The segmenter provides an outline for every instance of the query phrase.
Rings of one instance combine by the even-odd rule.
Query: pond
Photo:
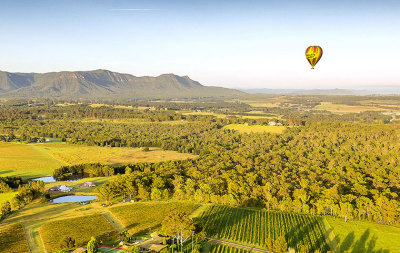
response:
[[[43,181],[45,183],[53,183],[58,181],[53,177],[51,176],[45,176],[47,177],[43,177],[32,179],[34,181]],[[62,180],[64,181],[73,182],[78,180],[80,179],[76,179],[72,180]]]
[[[53,203],[60,203],[77,202],[84,202],[93,200],[97,199],[97,196],[83,195],[69,195],[67,196],[59,197],[52,200]]]

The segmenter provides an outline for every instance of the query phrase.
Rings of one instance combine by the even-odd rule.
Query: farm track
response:
[[[217,243],[229,246],[231,246],[244,249],[246,250],[255,251],[266,253],[270,253],[269,252],[263,249],[261,249],[253,247],[243,245],[226,241],[219,240],[219,239],[208,238],[206,239],[210,242]]]
[[[118,232],[123,232],[121,231],[125,230],[125,227],[120,220],[111,213],[112,212],[106,211],[100,211],[100,212],[105,218]]]
[[[24,228],[26,239],[30,253],[39,253],[46,252],[46,250],[44,248],[43,243],[38,230],[38,227],[34,227],[30,226],[31,227],[24,227]]]

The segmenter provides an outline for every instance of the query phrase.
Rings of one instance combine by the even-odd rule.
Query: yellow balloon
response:
[[[305,54],[308,61],[312,67],[313,70],[314,68],[314,67],[318,62],[321,59],[323,52],[322,48],[319,46],[311,46],[307,48]]]

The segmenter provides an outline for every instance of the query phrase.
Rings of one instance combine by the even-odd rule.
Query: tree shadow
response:
[[[355,238],[355,235],[353,231],[352,232],[348,234],[340,245],[339,252],[343,252],[349,250],[354,242]],[[336,241],[339,242],[339,239],[336,235]]]
[[[340,245],[338,252],[343,253],[341,252],[363,253],[388,253],[391,251],[387,249],[380,249],[376,250],[375,248],[378,237],[374,236],[376,235],[371,235],[370,229],[366,229],[358,240],[355,240],[355,235],[354,231],[350,232],[342,242],[339,242],[339,240],[337,236],[336,239]]]

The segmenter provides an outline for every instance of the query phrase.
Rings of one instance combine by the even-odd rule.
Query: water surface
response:
[[[52,200],[53,203],[60,203],[77,202],[82,202],[89,201],[97,199],[97,196],[79,195],[69,195],[67,196],[59,197]]]

